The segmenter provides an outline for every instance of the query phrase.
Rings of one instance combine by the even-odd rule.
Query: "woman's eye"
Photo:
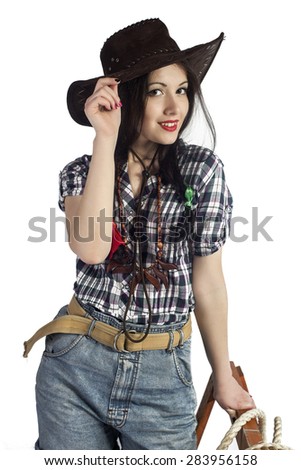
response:
[[[188,88],[182,87],[178,89],[177,92],[179,94],[183,95],[187,94]]]
[[[147,92],[147,96],[160,96],[164,94],[164,91],[160,89],[152,89]],[[186,87],[180,87],[180,88],[176,90],[176,94],[183,95],[187,95],[188,88]]]
[[[161,90],[159,89],[152,89],[154,90],[149,90],[147,93],[148,96],[158,96],[162,94]]]

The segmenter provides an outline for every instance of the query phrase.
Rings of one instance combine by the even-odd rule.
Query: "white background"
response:
[[[153,0],[149,2],[79,0],[11,1],[1,8],[1,228],[1,275],[2,297],[1,322],[1,448],[14,450],[31,449],[37,436],[34,394],[35,375],[43,348],[43,341],[36,345],[28,359],[22,359],[22,343],[40,326],[50,320],[71,297],[75,273],[75,259],[64,240],[63,222],[58,221],[55,226],[55,241],[50,241],[49,224],[50,208],[55,208],[57,217],[63,216],[57,206],[59,170],[71,160],[91,151],[93,130],[76,125],[69,117],[65,102],[66,90],[72,81],[101,75],[99,51],[106,38],[122,27],[148,17],[161,17],[182,49],[213,39],[223,30],[227,38],[203,84],[204,95],[217,129],[217,152],[224,162],[227,179],[235,200],[234,216],[245,217],[249,223],[235,226],[236,236],[249,235],[243,244],[228,240],[224,252],[224,268],[229,294],[229,335],[231,359],[243,369],[250,390],[257,404],[267,415],[269,441],[272,437],[274,416],[281,415],[283,422],[283,443],[296,449],[300,448],[300,390],[299,386],[300,332],[300,200],[299,196],[300,176],[300,27],[296,1],[243,1],[237,0],[168,2]],[[228,417],[216,404],[201,444],[202,449],[215,449],[231,424]],[[200,401],[210,373],[198,331],[194,330],[193,363],[195,385]],[[265,216],[274,216],[265,228],[274,240],[269,242],[260,234],[257,241],[252,240],[252,207],[258,207],[259,223]],[[28,242],[28,236],[38,236],[29,230],[28,221],[36,216],[45,217],[46,240],[42,243]]]

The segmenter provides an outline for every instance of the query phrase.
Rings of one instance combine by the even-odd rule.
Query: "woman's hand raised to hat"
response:
[[[99,131],[102,136],[115,137],[118,133],[121,120],[121,111],[120,109],[122,105],[118,93],[118,82],[115,78],[103,77],[98,80],[93,93],[86,101],[84,110],[87,117],[97,134]]]

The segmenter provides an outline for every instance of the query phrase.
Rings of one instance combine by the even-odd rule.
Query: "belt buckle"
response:
[[[114,339],[113,348],[118,352],[126,353],[133,352],[129,349],[123,349],[127,346],[125,346],[127,340],[131,341],[131,339],[125,336],[124,344],[124,348],[122,349],[119,349],[117,345],[118,340],[120,336],[124,333],[125,333],[125,330],[121,330],[115,335]],[[137,331],[135,330],[127,330],[127,333],[137,334]]]
[[[118,352],[123,353],[129,352],[125,349],[119,349],[117,345],[118,340],[120,337],[124,332],[124,330],[120,330],[115,336],[114,338],[113,349]]]

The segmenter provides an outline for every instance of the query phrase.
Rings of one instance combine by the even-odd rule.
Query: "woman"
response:
[[[60,311],[57,317],[25,344],[27,354],[35,340],[47,334],[46,347],[37,376],[36,392],[39,427],[39,439],[35,448],[49,449],[196,449],[195,421],[196,401],[191,377],[190,360],[191,313],[193,309],[213,372],[215,400],[228,412],[255,407],[253,400],[233,379],[229,363],[227,339],[227,294],[222,270],[221,253],[229,227],[232,199],[225,181],[222,162],[210,149],[184,143],[180,137],[192,118],[197,101],[201,103],[213,135],[214,129],[203,103],[200,86],[223,40],[223,34],[209,43],[181,51],[160,19],[150,19],[130,26],[116,33],[105,42],[100,54],[105,76],[71,84],[68,93],[68,105],[71,116],[79,124],[93,126],[95,133],[92,156],[85,155],[68,164],[60,174],[60,206],[66,213],[70,247],[77,256],[77,278],[71,303]]]

